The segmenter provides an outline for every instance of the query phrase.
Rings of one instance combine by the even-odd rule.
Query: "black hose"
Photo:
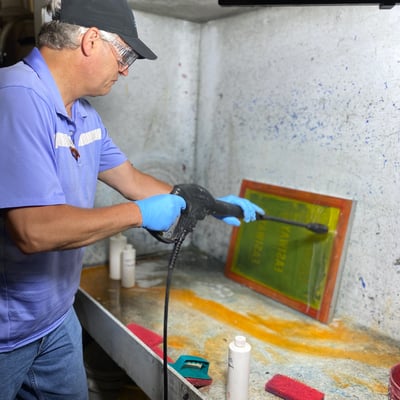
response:
[[[169,298],[173,272],[178,255],[181,247],[186,237],[189,232],[183,231],[175,243],[169,262],[167,274],[166,289],[165,294],[164,311],[163,334],[163,367],[164,389],[164,400],[168,400],[168,320]]]

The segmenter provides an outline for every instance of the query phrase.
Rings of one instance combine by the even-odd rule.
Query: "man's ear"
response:
[[[101,38],[100,33],[98,28],[92,27],[91,29],[90,27],[82,37],[81,45],[82,51],[85,56],[89,56],[92,52],[94,47]]]

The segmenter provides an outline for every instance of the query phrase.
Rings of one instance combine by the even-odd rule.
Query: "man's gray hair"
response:
[[[62,0],[46,0],[45,4],[46,10],[51,17],[52,21],[44,23],[41,28],[38,37],[38,46],[40,47],[44,46],[60,50],[65,48],[74,49],[78,48],[80,44],[80,38],[88,29],[88,28],[65,23],[59,21]]]
[[[46,0],[45,4],[46,10],[52,18],[52,21],[46,23],[42,26],[38,36],[38,46],[40,47],[44,46],[59,50],[66,48],[71,49],[77,49],[80,45],[80,37],[87,32],[88,28],[59,21],[62,0]],[[108,42],[119,36],[115,34],[103,31],[100,31],[101,37]]]

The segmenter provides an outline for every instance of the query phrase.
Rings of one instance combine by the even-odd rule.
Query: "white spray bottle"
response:
[[[248,398],[250,364],[251,345],[246,340],[245,336],[236,336],[234,340],[229,344],[228,365],[226,396],[226,400],[247,400]]]

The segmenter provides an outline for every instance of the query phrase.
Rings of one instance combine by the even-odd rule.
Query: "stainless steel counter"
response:
[[[168,341],[168,355],[175,360],[181,355],[193,355],[203,357],[210,362],[209,374],[213,380],[211,385],[197,390],[171,368],[169,372],[169,396],[171,400],[186,399],[210,399],[221,400],[225,398],[228,343],[238,334],[244,335],[252,346],[249,398],[253,400],[262,399],[277,399],[271,394],[264,391],[264,384],[276,373],[287,375],[323,392],[327,400],[350,398],[375,400],[387,398],[387,387],[390,367],[400,361],[400,352],[398,344],[352,326],[350,322],[335,320],[329,325],[322,324],[294,311],[226,278],[223,273],[223,265],[211,257],[192,249],[185,249],[179,256],[174,272],[169,308]],[[169,257],[168,253],[137,261],[136,274],[136,287],[128,289],[122,288],[119,281],[109,280],[107,266],[88,267],[83,270],[80,290],[76,299],[76,308],[82,324],[87,331],[142,389],[151,399],[161,400],[163,391],[162,361],[125,327],[133,321],[162,335],[165,282]]]

